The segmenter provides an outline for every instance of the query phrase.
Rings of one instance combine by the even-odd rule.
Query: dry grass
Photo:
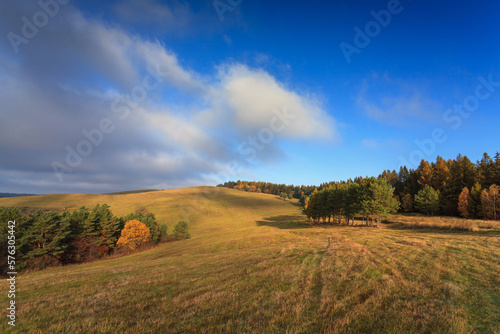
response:
[[[59,206],[54,200],[64,200],[67,206],[77,207],[87,203],[106,202],[115,210],[127,212],[139,202],[169,225],[186,216],[190,218],[192,239],[165,244],[148,251],[114,259],[87,264],[55,268],[21,276],[18,281],[19,303],[17,332],[26,333],[93,333],[232,333],[237,332],[274,333],[431,333],[497,333],[500,329],[500,234],[498,230],[465,231],[441,229],[406,228],[401,224],[383,224],[381,229],[358,226],[309,226],[295,202],[281,201],[272,196],[226,189],[190,188],[181,190],[114,196],[93,196],[82,198],[78,195],[51,197],[45,206]],[[0,332],[9,332],[6,319],[0,319]],[[11,205],[28,206],[26,201],[8,199]],[[1,293],[0,305],[6,305],[7,297]],[[0,291],[7,291],[6,281],[1,281]],[[44,198],[39,198],[33,203],[44,204]]]
[[[454,217],[428,216],[420,215],[411,215],[395,215],[386,220],[390,223],[399,223],[405,226],[413,228],[433,228],[469,231],[500,230],[500,221],[487,220],[469,219]]]

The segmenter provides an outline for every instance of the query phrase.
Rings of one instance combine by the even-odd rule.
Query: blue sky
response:
[[[311,184],[377,174],[386,169],[398,169],[402,163],[415,168],[421,158],[433,161],[439,155],[449,160],[461,152],[475,162],[484,152],[497,153],[500,97],[500,30],[497,26],[500,4],[493,2],[439,1],[311,1],[188,1],[130,0],[109,2],[45,0],[45,9],[33,1],[0,2],[0,102],[0,192],[61,193],[96,193],[145,188],[165,189],[199,185],[212,185],[229,180],[259,180],[290,184]]]

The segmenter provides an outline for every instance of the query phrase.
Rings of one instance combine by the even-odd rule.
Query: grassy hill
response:
[[[156,214],[158,221],[166,223],[170,230],[178,220],[190,220],[192,239],[164,244],[152,250],[120,258],[45,270],[17,277],[18,307],[16,332],[104,332],[108,333],[201,332],[313,333],[326,332],[421,332],[464,333],[477,332],[494,333],[500,331],[500,234],[499,230],[462,231],[422,228],[402,228],[400,224],[385,224],[380,228],[333,226],[308,226],[296,201],[284,201],[274,196],[220,188],[199,187],[186,189],[115,195],[53,195],[0,199],[0,206],[10,206],[67,210],[103,203],[108,203],[115,214],[122,215],[143,207]],[[0,333],[11,329],[5,317],[0,322]],[[4,308],[8,300],[5,293],[0,293],[0,305]],[[0,284],[0,291],[8,291],[4,279]]]

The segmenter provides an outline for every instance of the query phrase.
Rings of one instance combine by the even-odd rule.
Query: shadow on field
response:
[[[281,215],[265,218],[256,222],[258,226],[268,226],[277,228],[282,229],[298,229],[309,228],[314,227],[306,223],[303,217],[295,215]]]
[[[474,231],[457,229],[440,227],[410,226],[404,223],[396,222],[384,222],[383,224],[387,229],[412,231],[418,233],[431,233],[452,234],[456,234],[473,236],[496,237],[500,237],[500,230],[484,230]]]

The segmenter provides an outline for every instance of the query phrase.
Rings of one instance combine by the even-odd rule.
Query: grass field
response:
[[[384,225],[380,228],[357,226],[308,226],[297,202],[282,200],[274,196],[220,188],[200,187],[175,190],[115,195],[55,195],[0,199],[0,206],[37,207],[64,210],[108,202],[115,214],[119,215],[135,211],[139,204],[157,215],[157,221],[167,223],[170,232],[177,220],[189,220],[192,239],[164,244],[154,249],[124,257],[86,264],[55,268],[18,276],[18,311],[15,332],[44,333],[170,333],[217,333],[221,332],[290,333],[404,333],[498,333],[500,328],[500,230],[494,225],[480,227],[476,232],[414,226],[409,229],[403,221]],[[7,285],[5,280],[0,282],[0,304],[5,313]],[[0,317],[0,332],[10,332],[6,316]]]

